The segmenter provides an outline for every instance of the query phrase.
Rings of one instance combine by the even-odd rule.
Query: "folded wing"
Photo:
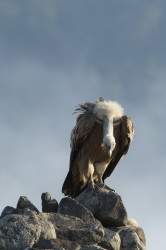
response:
[[[74,184],[72,184],[76,181],[76,177],[74,181],[72,177],[77,175],[78,174],[73,172],[75,171],[78,172],[79,170],[79,168],[77,168],[77,169],[73,167],[73,164],[78,153],[81,147],[89,135],[93,128],[95,124],[95,117],[92,112],[92,105],[94,105],[90,103],[86,103],[83,105],[84,104],[80,105],[79,111],[80,109],[83,113],[77,117],[77,121],[76,124],[71,133],[71,151],[70,158],[69,171],[65,180],[62,188],[62,192],[66,195],[72,196],[74,191]]]

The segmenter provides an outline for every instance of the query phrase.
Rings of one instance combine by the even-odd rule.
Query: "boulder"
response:
[[[20,197],[17,204],[17,209],[24,209],[22,210],[26,209],[37,212],[39,212],[39,211],[31,202],[26,196],[20,196]]]
[[[49,206],[46,206],[46,212],[40,213],[36,207],[25,196],[21,196],[18,203],[17,208],[7,207],[3,210],[0,219],[0,249],[5,250],[42,250],[46,249],[63,250],[128,250],[146,250],[145,246],[146,242],[143,230],[130,220],[127,225],[125,224],[127,215],[120,198],[115,192],[95,187],[94,189],[84,190],[76,199],[64,198],[60,201],[58,211],[54,212]],[[44,197],[45,201],[52,201],[51,196],[46,192],[42,197]],[[108,222],[106,224],[106,218],[108,218]],[[115,226],[123,224],[122,226]]]
[[[131,228],[138,236],[143,245],[146,245],[146,241],[145,234],[142,228],[137,226],[132,227],[134,226],[131,227]]]
[[[97,220],[95,219],[91,211],[89,210],[81,204],[79,203],[75,200],[71,198],[65,197],[67,198],[64,198],[60,201],[59,206],[58,213],[73,216],[79,218],[83,221],[87,223],[93,223],[102,224]]]
[[[118,232],[107,229],[105,229],[105,232],[104,237],[100,243],[100,246],[104,247],[105,249],[112,250],[119,250],[121,245],[121,240],[120,236]]]
[[[70,241],[76,241],[82,245],[88,244],[91,245],[99,243],[102,239],[104,235],[104,230],[102,226],[94,224],[84,224],[83,226],[74,228],[75,229],[70,229],[68,233]]]
[[[52,224],[44,217],[40,214],[29,215],[11,214],[12,215],[7,215],[1,218],[0,221],[0,249],[20,250],[28,247],[32,247],[35,243],[37,243],[40,238],[40,237],[44,237],[46,239],[56,239],[56,235],[55,230]]]
[[[69,240],[53,239],[50,240],[42,238],[38,241],[38,243],[34,245],[34,248],[41,249],[52,249],[56,250],[56,249],[60,250],[64,249],[71,250],[78,250],[80,249],[80,245],[76,242],[69,241]]]
[[[104,229],[101,224],[87,223],[83,222],[81,219],[71,216],[67,215],[63,215],[58,213],[56,214],[47,214],[47,217],[49,221],[51,221],[55,228],[56,234],[57,234],[57,238],[62,239],[66,239],[71,241],[75,241],[79,243],[84,245],[86,244],[90,245],[98,243],[101,241],[104,235]]]
[[[13,214],[27,215],[31,215],[37,213],[35,214],[40,213],[35,211],[34,211],[28,208],[21,209],[15,208],[8,206],[6,207],[5,207],[1,214],[1,217],[5,217],[3,216]]]
[[[121,238],[121,250],[141,250],[139,249],[143,250],[146,250],[146,248],[142,241],[141,241],[139,237],[133,228],[129,227],[125,227],[127,228],[122,228],[119,232],[119,234]]]
[[[1,214],[1,218],[2,217],[6,215],[14,214],[16,210],[16,209],[10,206],[6,206],[3,210]]]
[[[55,199],[51,199],[51,195],[47,192],[46,193],[42,193],[41,197],[42,201],[42,212],[50,213],[51,212],[57,212],[58,210],[58,203]]]
[[[95,218],[99,220],[105,227],[116,226],[118,226],[116,227],[128,225],[127,224],[128,219],[126,210],[122,202],[122,200],[120,196],[115,192],[111,190],[104,188],[100,188],[97,186],[93,186],[95,187],[88,186],[82,193],[75,198],[75,200],[84,206],[92,212]]]

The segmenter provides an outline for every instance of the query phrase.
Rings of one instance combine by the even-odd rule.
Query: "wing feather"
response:
[[[65,180],[62,188],[62,192],[67,195],[71,196],[73,192],[72,169],[73,163],[77,154],[78,153],[80,148],[92,130],[95,124],[95,117],[92,112],[94,104],[92,103],[84,103],[86,104],[81,104],[76,110],[76,112],[81,111],[82,113],[77,118],[76,124],[71,133],[71,139],[70,137],[71,142],[70,144],[71,148],[70,159],[69,167],[69,171],[67,176]]]
[[[77,153],[81,146],[84,142],[90,133],[94,126],[95,122],[95,117],[92,113],[86,112],[85,114],[81,114],[78,119],[76,124],[71,133],[71,147],[70,164],[70,168],[75,156],[76,152]]]

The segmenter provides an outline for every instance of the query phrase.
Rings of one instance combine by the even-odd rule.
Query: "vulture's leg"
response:
[[[94,189],[94,185],[95,185],[93,177],[94,171],[94,167],[92,163],[90,161],[88,165],[89,172],[89,176],[88,187],[91,187],[89,188]]]
[[[81,184],[82,182],[80,189],[82,189],[87,185],[91,187],[92,188],[94,188],[94,183],[93,179],[94,167],[90,160],[89,159],[85,157],[82,157],[82,160],[81,158],[79,164],[80,180]]]
[[[102,188],[105,186],[105,185],[102,180],[102,175],[98,174],[98,182],[97,180],[96,185]]]
[[[95,165],[95,169],[98,179],[96,183],[99,187],[103,188],[105,186],[103,182],[102,177],[107,167],[108,163],[103,162],[101,163],[96,163]]]
[[[98,182],[97,180],[96,185],[100,187],[101,188],[103,188],[113,192],[115,192],[115,190],[111,188],[104,184],[103,179],[102,181],[102,176],[100,176],[102,175],[98,176]]]
[[[88,187],[91,187],[89,188],[94,189],[95,184],[93,179],[93,175],[92,174],[88,182]]]

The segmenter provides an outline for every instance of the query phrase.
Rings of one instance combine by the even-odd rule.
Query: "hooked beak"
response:
[[[114,149],[114,146],[113,148],[109,145],[108,144],[104,144],[107,152],[110,157],[112,156],[112,153]]]
[[[108,152],[110,152],[110,148],[111,149],[110,145],[105,144],[105,147]]]

